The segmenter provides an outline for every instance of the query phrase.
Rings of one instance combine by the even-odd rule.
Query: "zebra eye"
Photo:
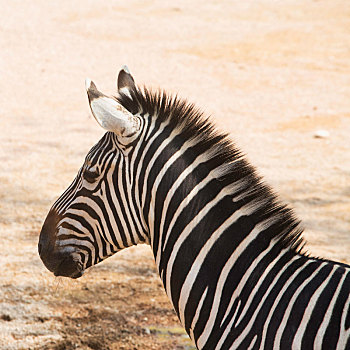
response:
[[[94,183],[97,179],[99,177],[99,173],[95,170],[89,169],[85,169],[83,173],[83,177],[86,181],[90,183]]]

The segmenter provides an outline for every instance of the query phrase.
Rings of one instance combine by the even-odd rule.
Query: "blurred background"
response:
[[[176,93],[199,106],[222,129],[230,133],[232,138],[284,201],[292,206],[305,227],[306,249],[313,255],[350,263],[350,2],[342,0],[299,1],[295,0],[221,1],[86,1],[0,0],[0,200],[0,349],[192,349],[191,343],[183,331],[160,283],[149,247],[142,246],[126,250],[91,269],[79,281],[56,278],[45,269],[37,254],[37,242],[42,223],[53,202],[73,180],[88,151],[104,133],[91,117],[84,87],[85,76],[93,79],[105,94],[116,94],[115,79],[121,66],[126,63],[139,84]]]

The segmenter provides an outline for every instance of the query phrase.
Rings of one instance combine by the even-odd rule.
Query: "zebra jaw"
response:
[[[107,96],[98,90],[94,82],[87,78],[85,81],[85,85],[89,101],[89,104],[93,115],[100,126],[106,130],[113,132],[118,136],[122,138],[127,138],[129,143],[138,136],[138,132],[140,129],[140,120],[126,109],[114,99]]]

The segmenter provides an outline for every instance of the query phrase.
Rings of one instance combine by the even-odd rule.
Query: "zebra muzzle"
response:
[[[82,276],[84,271],[81,262],[77,261],[74,256],[75,255],[69,255],[67,256],[63,256],[63,260],[61,260],[61,261],[54,272],[55,277],[56,276],[61,276],[70,277],[75,279],[80,277]]]
[[[48,270],[54,273],[55,276],[64,276],[66,277],[77,278],[83,275],[84,271],[81,254],[72,247],[65,247],[60,245],[57,239],[57,223],[59,222],[60,218],[55,211],[51,210],[48,215],[45,221],[41,231],[38,246],[38,251],[41,259]]]
[[[73,278],[78,278],[82,276],[84,272],[83,264],[82,263],[79,254],[75,252],[74,253],[68,252],[64,250],[56,250],[54,251],[48,252],[40,254],[42,260],[47,269],[54,273],[55,276],[61,276]]]

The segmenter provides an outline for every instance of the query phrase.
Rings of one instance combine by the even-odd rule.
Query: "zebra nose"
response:
[[[50,241],[44,238],[44,235],[41,235],[40,238],[38,245],[38,249],[39,255],[42,261],[47,269],[53,272],[56,268],[56,267],[60,262],[61,261],[57,261],[57,257],[54,251],[54,247],[50,242]]]
[[[81,262],[76,260],[72,254],[60,253],[58,253],[57,258],[56,258],[59,263],[56,266],[55,270],[53,271],[55,276],[63,276],[67,277],[76,278],[81,277],[83,274],[83,267]]]
[[[54,238],[52,232],[51,234],[51,230],[55,230],[54,229],[44,224],[44,225],[40,233],[38,245],[38,252],[42,260],[46,255],[50,255],[51,253],[54,249]]]
[[[77,253],[66,252],[58,250],[53,250],[49,251],[44,251],[40,256],[44,264],[49,271],[53,272],[55,276],[64,276],[66,277],[77,278],[83,275],[83,267],[81,259],[77,258]]]
[[[40,241],[39,240],[38,247],[38,251],[39,255],[41,255],[42,247],[42,245]]]
[[[51,210],[47,216],[44,223],[40,233],[38,245],[38,251],[41,259],[46,267],[50,270],[56,263],[52,262],[54,254],[55,247],[55,243],[57,238],[55,233],[57,224],[59,222],[60,218],[53,209]]]
[[[50,255],[53,250],[53,245],[52,243],[50,247],[50,242],[47,238],[43,232],[41,232],[38,244],[38,252],[40,257],[43,261],[45,263],[44,259],[48,256]]]

